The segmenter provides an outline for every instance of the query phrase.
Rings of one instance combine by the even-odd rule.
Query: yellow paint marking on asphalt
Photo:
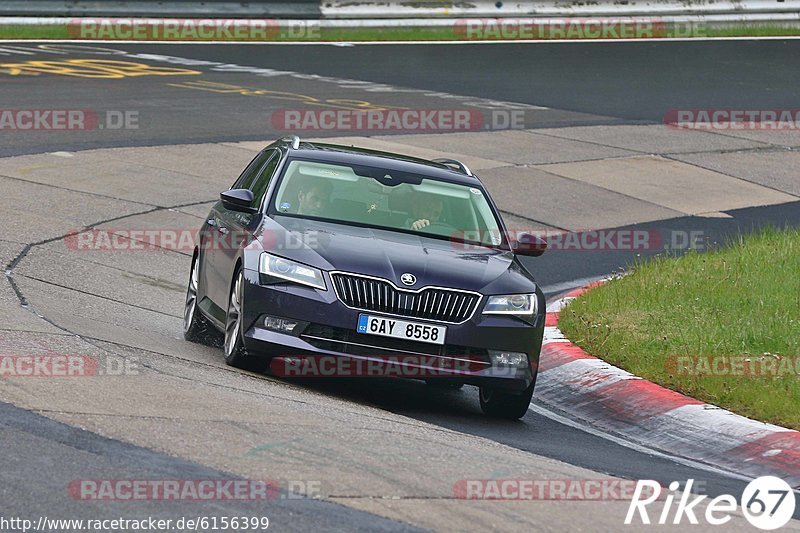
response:
[[[19,172],[20,176],[26,177],[32,174],[38,170],[43,169],[53,168],[53,165],[37,165],[35,166],[30,166],[20,167]]]
[[[183,83],[168,83],[167,85],[174,87],[205,91],[223,94],[237,94],[247,96],[261,96],[281,100],[294,101],[309,105],[321,106],[327,108],[335,108],[347,110],[366,111],[380,111],[392,109],[407,109],[403,107],[378,105],[367,101],[352,99],[331,99],[321,100],[312,96],[297,93],[246,87],[204,80],[199,80]]]
[[[49,74],[96,79],[120,79],[129,77],[154,76],[200,75],[200,71],[181,68],[152,66],[148,64],[125,61],[93,59],[72,59],[61,61],[29,61],[18,63],[0,63],[0,72],[14,76]]]

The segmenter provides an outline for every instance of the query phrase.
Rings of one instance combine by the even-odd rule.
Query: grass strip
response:
[[[660,257],[636,264],[630,274],[592,290],[577,299],[562,312],[559,325],[565,335],[589,353],[644,378],[698,399],[755,419],[800,430],[800,230],[769,228],[738,239],[728,246],[706,253],[692,253],[679,257]]]

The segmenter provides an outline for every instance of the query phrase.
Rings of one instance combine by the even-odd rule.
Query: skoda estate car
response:
[[[390,356],[404,371],[397,375],[457,388],[466,384],[480,387],[480,408],[489,416],[513,419],[522,417],[528,409],[535,385],[545,319],[545,297],[518,256],[543,254],[547,243],[531,233],[510,236],[493,202],[480,180],[463,163],[448,159],[430,161],[395,154],[328,144],[302,142],[294,135],[271,144],[258,154],[211,210],[200,231],[191,266],[185,307],[184,336],[189,341],[206,342],[210,332],[222,336],[226,363],[259,372],[276,367],[275,363],[322,356],[341,361],[386,361]]]

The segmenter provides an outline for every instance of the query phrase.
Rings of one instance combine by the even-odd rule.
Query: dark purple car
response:
[[[532,234],[520,234],[511,240],[496,208],[480,180],[456,160],[426,160],[356,148],[303,142],[292,136],[274,143],[259,153],[211,211],[201,230],[193,258],[185,311],[185,339],[204,343],[210,333],[223,332],[226,363],[259,372],[270,368],[282,375],[308,375],[290,369],[322,369],[305,363],[325,359],[339,370],[374,362],[397,374],[451,387],[479,385],[481,407],[488,415],[514,419],[526,414],[534,389],[545,322],[545,296],[516,255],[542,255],[547,243]]]

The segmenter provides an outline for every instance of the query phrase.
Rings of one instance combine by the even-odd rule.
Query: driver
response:
[[[443,201],[439,196],[426,194],[419,197],[412,207],[412,218],[410,218],[407,225],[413,230],[419,230],[439,221],[442,215],[443,209]]]
[[[319,216],[323,213],[324,209],[329,203],[332,186],[328,180],[317,180],[303,182],[298,192],[298,205],[297,214],[315,216]]]

